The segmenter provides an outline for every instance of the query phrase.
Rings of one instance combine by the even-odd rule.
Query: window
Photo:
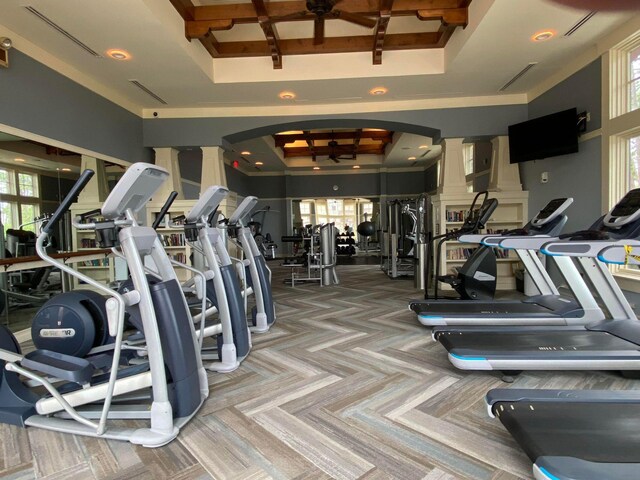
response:
[[[17,221],[17,216],[16,212],[15,203],[2,201],[4,202],[0,202],[0,214],[1,220],[5,230],[16,228],[18,224]]]
[[[629,110],[632,111],[640,108],[640,46],[638,46],[630,52],[629,57],[630,72],[629,91],[629,95],[630,99]]]
[[[20,225],[32,222],[40,214],[39,189],[39,175],[27,172],[19,172],[15,170],[6,168],[0,168],[0,218],[5,229],[17,229]],[[26,230],[35,231],[35,225],[28,225],[23,228]]]
[[[35,204],[20,204],[21,220],[21,224],[31,223],[39,215],[39,206]],[[35,224],[33,223],[23,226],[23,230],[27,230],[29,231],[36,232]]]
[[[33,197],[38,197],[37,181],[37,177],[35,174],[23,173],[19,173],[18,176],[19,192],[20,196]]]
[[[614,206],[630,189],[640,187],[640,30],[609,50],[604,66],[608,69],[609,74],[603,88],[603,97],[608,95],[609,115],[603,115],[602,129],[603,133],[603,151],[608,153],[604,158],[604,187],[607,192],[602,204],[607,210]],[[623,266],[610,266],[622,288],[640,292],[640,269],[636,266],[627,265]]]
[[[474,143],[468,144],[463,144],[463,153],[465,176],[473,175],[474,171]]]
[[[629,188],[640,188],[640,135],[638,135],[629,139],[629,151],[630,169],[629,173],[630,175]]]
[[[13,180],[14,176],[14,171],[5,169],[0,169],[0,194],[16,195],[15,194],[14,184]]]

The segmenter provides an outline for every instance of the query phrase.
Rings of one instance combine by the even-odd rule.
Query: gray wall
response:
[[[402,172],[398,173],[390,172],[386,172],[386,192],[380,192],[389,195],[414,195],[426,192],[425,191],[425,172]]]
[[[336,196],[341,197],[348,196],[352,197],[363,196],[374,196],[380,194],[380,180],[378,174],[351,174],[347,175],[322,175],[286,176],[286,197],[295,198],[306,198],[329,197]],[[335,185],[338,189],[334,190]]]
[[[168,147],[218,145],[237,142],[292,129],[327,128],[384,128],[433,137],[436,142],[439,138],[454,137],[474,137],[502,135],[506,134],[508,125],[527,120],[527,105],[495,106],[405,111],[331,115],[307,115],[286,117],[287,122],[283,123],[283,117],[195,118],[175,119],[152,118],[143,120],[144,144],[151,147]]]
[[[569,220],[565,231],[587,228],[601,213],[601,136],[579,143],[579,153],[520,163],[520,171],[523,188],[530,191],[529,204],[529,216],[533,215],[552,198],[570,196],[574,198],[574,204],[568,211]],[[591,114],[591,120],[587,125],[587,130],[591,131],[600,128],[601,122],[601,60],[596,60],[531,102],[529,106],[529,118],[535,118],[573,107],[577,108],[578,112],[587,111]],[[540,183],[541,172],[549,172],[549,182],[545,184]]]
[[[4,124],[56,140],[129,161],[151,161],[152,153],[150,149],[142,147],[142,118],[120,107],[18,51],[14,48],[11,52],[11,61],[10,68],[0,70],[0,123]]]

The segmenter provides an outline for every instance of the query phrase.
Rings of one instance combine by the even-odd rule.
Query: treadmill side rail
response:
[[[614,463],[592,462],[572,457],[565,457],[543,456],[538,458],[533,466],[533,472],[536,480],[600,480],[604,479],[611,480],[630,480],[637,479],[640,471],[640,463]]]

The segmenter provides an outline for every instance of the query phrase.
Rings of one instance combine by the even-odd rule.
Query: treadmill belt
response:
[[[418,314],[427,315],[457,316],[462,315],[500,316],[533,315],[554,315],[553,310],[537,303],[527,303],[519,301],[507,302],[484,302],[468,300],[461,301],[457,300],[452,301],[444,300],[443,301],[411,304],[411,309]]]
[[[514,403],[506,402],[496,402],[494,409],[503,424],[533,462],[540,456],[563,456],[574,457],[593,462],[626,463],[640,462],[640,404],[626,403],[616,403],[536,402],[523,401]]]
[[[458,332],[454,330],[450,332],[444,331],[437,335],[437,339],[448,351],[464,349],[469,349],[479,353],[486,352],[508,352],[535,351],[540,353],[558,351],[603,351],[640,350],[639,346],[630,342],[604,332],[588,331],[564,331],[560,330],[554,331],[510,333],[482,332]]]

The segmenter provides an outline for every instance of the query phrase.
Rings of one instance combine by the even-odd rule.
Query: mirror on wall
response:
[[[13,260],[35,255],[35,239],[48,216],[54,212],[79,177],[82,165],[82,156],[78,153],[35,141],[0,132],[0,233],[0,259],[5,265],[0,274],[0,318],[11,330],[18,331],[30,327],[33,316],[46,301],[63,289],[63,280],[59,271],[50,267],[30,266]],[[59,223],[49,242],[48,249],[53,252],[74,251],[73,232],[69,216]],[[106,195],[124,172],[124,167],[98,160],[97,165],[104,168],[103,189]],[[92,259],[75,267],[95,270],[102,268],[102,264],[95,266]]]
[[[354,232],[355,239],[359,241],[358,225],[364,222],[372,222],[375,227],[375,233],[369,237],[370,241],[377,242],[377,234],[380,224],[380,203],[378,197],[368,198],[312,198],[292,200],[292,206],[291,210],[292,218],[290,226],[292,234],[296,235],[309,225],[314,226],[329,223],[334,223],[340,233]]]

